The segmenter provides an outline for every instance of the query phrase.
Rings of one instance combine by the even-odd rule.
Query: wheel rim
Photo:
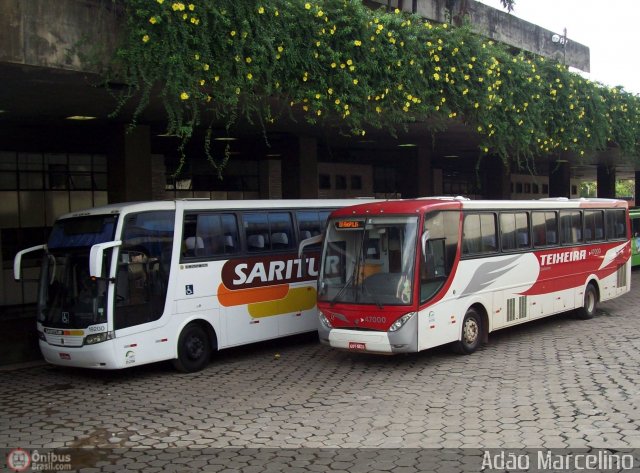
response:
[[[468,318],[465,322],[463,328],[463,340],[465,344],[470,345],[474,344],[478,338],[479,330],[479,326],[477,321],[473,318]]]
[[[192,360],[196,360],[200,358],[203,354],[205,349],[203,340],[199,337],[194,335],[188,338],[185,343],[185,347],[188,358]]]

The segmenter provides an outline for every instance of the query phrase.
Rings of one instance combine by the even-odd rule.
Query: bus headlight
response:
[[[327,317],[322,313],[324,312],[319,311],[318,314],[319,319],[323,327],[327,329],[331,329],[333,328],[330,322]]]
[[[399,318],[392,324],[388,330],[390,332],[394,332],[400,329],[408,321],[417,313],[415,312],[411,312],[404,315]]]
[[[97,344],[114,338],[114,332],[102,332],[100,333],[92,334],[85,337],[84,342],[85,345]]]

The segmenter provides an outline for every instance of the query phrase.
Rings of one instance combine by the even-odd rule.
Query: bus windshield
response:
[[[326,238],[325,249],[319,280],[318,300],[333,304],[341,302],[367,304],[374,304],[381,308],[385,305],[409,305],[413,299],[413,280],[418,220],[418,216],[377,217],[334,219],[329,222]]]
[[[106,322],[106,285],[104,280],[92,281],[89,274],[89,252],[92,245],[113,240],[118,215],[97,215],[59,220],[54,224],[47,246],[48,251],[43,260],[38,301],[38,320],[47,327],[66,328],[85,328],[89,326]]]

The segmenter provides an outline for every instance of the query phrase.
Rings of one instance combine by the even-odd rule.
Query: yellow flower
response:
[[[203,79],[201,80],[200,81],[200,85],[203,86],[205,85],[205,80]]]
[[[250,57],[246,57],[245,60],[247,64],[250,64],[252,62],[252,58]]]
[[[185,100],[189,99],[189,94],[187,92],[183,92],[180,94],[180,98],[183,100]]]
[[[163,0],[157,0],[158,5],[159,4],[161,4],[165,1]]]
[[[150,18],[149,21],[152,24],[156,24],[157,22],[157,20],[155,16],[154,16]]]
[[[436,81],[440,80],[440,75],[438,73],[434,73],[433,76]]]
[[[353,63],[354,62],[350,59],[349,59],[346,61],[347,65],[352,65]]]
[[[336,99],[335,102],[336,105],[339,105],[340,103],[340,99]]]
[[[278,46],[277,50],[279,51],[277,52],[281,52],[279,53],[283,52],[284,48],[282,46]]]
[[[317,14],[318,17],[322,17],[324,13],[323,12],[322,10],[319,10]]]
[[[148,37],[150,36],[145,34],[142,38],[142,41],[146,43],[147,42],[148,42],[150,38]]]
[[[246,77],[247,77],[248,80],[252,80],[253,77],[251,73],[248,73]]]
[[[209,70],[209,66],[208,64],[204,64],[203,66],[203,70],[207,71]]]
[[[309,10],[310,8],[311,10],[311,4],[309,3],[305,3],[305,9]]]
[[[189,8],[190,11],[194,11],[195,7],[195,5],[193,4],[189,4],[188,8]]]
[[[277,16],[275,17],[279,16],[279,11],[277,10],[274,11],[274,16]]]
[[[217,74],[215,77],[214,75],[214,81],[217,82],[218,82],[220,78]]]
[[[353,84],[356,85],[358,84],[358,79],[353,79]]]
[[[338,65],[334,62],[332,63],[331,64],[331,68],[336,68],[337,66]]]
[[[333,92],[333,89],[331,88],[330,87],[327,91],[330,96]]]
[[[361,46],[362,42],[359,40],[355,40],[354,43],[354,45],[358,47]]]
[[[235,32],[237,31],[233,30],[230,32],[230,36],[234,37],[237,33]]]
[[[260,6],[258,9],[258,13],[260,14],[264,14],[265,10],[264,11],[264,7]]]

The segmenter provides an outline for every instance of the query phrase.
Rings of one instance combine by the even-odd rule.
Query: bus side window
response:
[[[296,216],[299,238],[300,241],[304,240],[322,233],[328,217],[329,212],[312,210],[306,210],[302,211],[297,211]],[[316,250],[319,251],[321,247],[320,243],[306,247],[308,251]]]
[[[237,245],[238,235],[236,216],[232,214],[208,213],[204,212],[198,214],[186,215],[184,220],[182,254],[183,257],[216,257],[237,252],[239,249]]]
[[[450,274],[455,261],[458,243],[459,219],[459,212],[455,211],[430,212],[425,218],[424,229],[420,241],[420,301],[425,302],[434,296],[443,286]]]

